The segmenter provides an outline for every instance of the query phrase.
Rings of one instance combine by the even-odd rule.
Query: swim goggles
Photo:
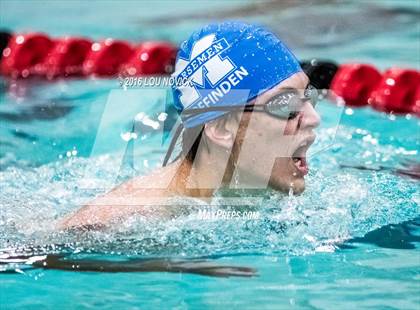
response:
[[[225,111],[232,112],[236,111],[253,112],[264,112],[276,118],[289,120],[296,117],[302,109],[303,105],[308,101],[315,107],[319,98],[319,94],[316,88],[311,85],[309,85],[304,91],[304,95],[302,98],[296,89],[286,89],[280,93],[274,96],[263,105],[258,105],[252,104],[233,106],[216,106],[201,108],[187,109],[182,112],[182,117],[191,117],[203,113],[213,111]]]

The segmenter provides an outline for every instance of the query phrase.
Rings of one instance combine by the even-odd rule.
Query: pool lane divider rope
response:
[[[51,38],[44,33],[12,34],[3,30],[0,34],[0,74],[11,79],[23,79],[31,77],[44,78],[51,81],[69,77],[100,77],[125,76],[168,75],[173,72],[176,57],[177,47],[168,42],[158,41],[148,41],[136,44],[120,40],[108,39],[98,42],[94,42],[88,38],[76,37]],[[319,89],[332,89],[331,101],[344,104],[351,107],[370,106],[376,110],[391,113],[409,113],[420,117],[420,74],[419,70],[393,67],[382,73],[372,65],[359,63],[348,63],[339,65],[332,61],[314,59],[301,62],[303,69],[310,79],[312,84]]]

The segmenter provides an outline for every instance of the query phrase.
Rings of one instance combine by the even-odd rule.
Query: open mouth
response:
[[[309,168],[307,160],[307,154],[306,156],[307,151],[311,145],[314,141],[313,137],[312,139],[307,139],[302,143],[300,145],[294,152],[292,155],[292,159],[295,166],[302,176],[307,175],[309,171]]]

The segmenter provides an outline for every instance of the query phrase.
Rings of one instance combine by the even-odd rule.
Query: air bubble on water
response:
[[[353,109],[349,108],[348,107],[345,111],[345,114],[348,115],[353,115],[354,113]]]
[[[141,112],[137,114],[134,119],[138,123],[145,126],[150,127],[154,130],[156,130],[160,128],[160,123],[157,121],[153,120],[147,115],[143,112]],[[163,113],[161,114],[165,114],[167,113]],[[164,117],[163,115],[161,118]]]
[[[317,239],[312,236],[307,234],[306,233],[303,237],[310,242],[315,242],[316,240]]]
[[[321,245],[315,248],[315,252],[327,253],[331,253],[335,251],[336,249],[337,248],[333,245],[329,244],[325,245]]]
[[[158,115],[158,120],[162,122],[166,120],[168,116],[168,114],[163,112]]]
[[[399,147],[395,152],[396,154],[409,155],[417,155],[418,151],[416,150],[408,150],[402,147]]]
[[[143,112],[141,112],[137,114],[136,115],[134,119],[134,120],[139,122],[143,120],[146,116],[147,115]]]
[[[376,145],[378,144],[378,140],[371,135],[369,134],[365,136],[361,139],[364,141],[368,143],[371,143],[372,145]]]
[[[120,134],[121,139],[123,139],[125,141],[129,141],[133,139],[137,139],[138,136],[137,133],[133,132],[129,131],[131,132],[125,132]]]
[[[393,114],[389,114],[388,117],[389,120],[394,121],[396,120],[396,116]]]

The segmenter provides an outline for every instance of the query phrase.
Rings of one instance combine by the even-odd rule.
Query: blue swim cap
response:
[[[173,89],[175,107],[181,114],[184,127],[189,128],[206,123],[229,112],[207,112],[197,115],[187,117],[183,116],[181,112],[186,109],[203,108],[213,106],[221,106],[244,105],[262,93],[272,88],[292,75],[302,70],[297,59],[291,52],[274,34],[259,26],[233,21],[206,25],[200,30],[193,33],[188,40],[182,43],[177,56],[175,71],[172,75],[178,80],[189,80],[189,83],[183,84],[178,83]]]

